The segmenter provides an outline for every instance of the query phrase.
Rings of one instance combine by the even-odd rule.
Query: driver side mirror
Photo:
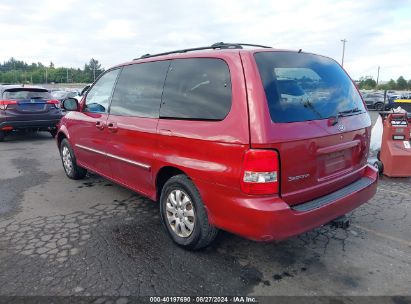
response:
[[[62,107],[63,105],[63,109],[65,109],[67,111],[78,111],[79,109],[79,104],[77,99],[73,98],[68,98],[64,100],[63,99]]]

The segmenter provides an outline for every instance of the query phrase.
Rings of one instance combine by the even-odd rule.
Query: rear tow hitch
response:
[[[333,220],[329,223],[332,227],[346,229],[350,226],[350,222],[349,218],[348,218],[344,215]]]

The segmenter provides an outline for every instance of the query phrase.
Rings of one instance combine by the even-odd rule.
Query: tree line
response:
[[[89,62],[85,64],[83,69],[77,68],[55,67],[52,61],[49,65],[45,65],[40,62],[31,64],[11,58],[9,60],[2,63],[0,63],[0,83],[40,84],[49,83],[89,83],[93,82],[95,78],[99,76],[104,70],[98,60],[91,58]]]
[[[407,81],[403,76],[400,76],[396,81],[392,79],[387,83],[383,84],[378,84],[377,86],[377,82],[371,77],[363,77],[359,79],[358,85],[360,89],[366,89],[371,90],[369,89],[390,90],[411,90],[411,79]]]
[[[10,58],[9,60],[2,63],[0,63],[0,83],[22,83],[31,84],[58,83],[90,83],[104,71],[100,63],[96,59],[92,58],[85,64],[83,69],[77,68],[55,67],[52,61],[48,66],[41,63],[41,62],[29,64],[25,62]],[[387,83],[383,84],[379,84],[371,77],[361,77],[357,83],[360,89],[398,90],[411,90],[411,79],[407,81],[401,75],[396,81],[392,79]]]

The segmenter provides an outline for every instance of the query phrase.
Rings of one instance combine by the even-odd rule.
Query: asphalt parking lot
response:
[[[205,250],[193,253],[178,248],[167,237],[160,222],[158,208],[155,203],[91,173],[85,180],[77,181],[69,180],[64,174],[55,142],[48,133],[19,133],[0,144],[0,295],[91,295],[95,296],[206,295],[371,295],[404,296],[411,294],[411,178],[395,179],[381,178],[376,196],[369,202],[350,214],[351,226],[346,231],[327,225],[295,238],[279,243],[255,243],[228,233],[220,233],[215,243]]]

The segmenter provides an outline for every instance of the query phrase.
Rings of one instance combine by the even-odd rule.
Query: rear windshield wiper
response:
[[[44,97],[42,96],[33,96],[35,97],[30,97],[30,99],[44,99]]]
[[[308,98],[304,101],[302,98],[301,101],[303,102],[303,106],[310,109],[321,119],[323,118],[321,114],[322,113],[319,113],[309,99]]]
[[[333,126],[337,124],[339,120],[340,117],[350,116],[359,113],[363,112],[362,110],[357,107],[349,110],[347,110],[338,112],[336,116],[335,115],[335,119],[332,124]],[[329,118],[334,118],[333,116]]]
[[[362,110],[357,107],[349,110],[341,111],[338,113],[340,116],[347,116],[355,114],[360,112],[364,112]]]

